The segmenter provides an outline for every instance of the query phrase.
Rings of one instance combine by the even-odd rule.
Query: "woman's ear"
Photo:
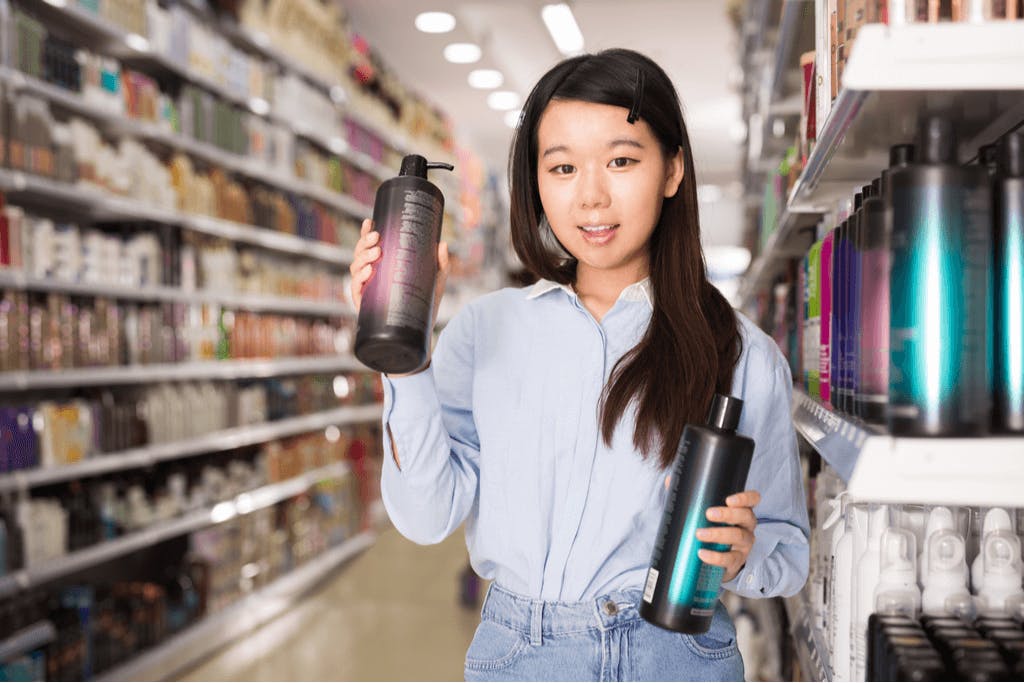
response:
[[[670,198],[674,196],[678,190],[679,186],[683,179],[685,173],[682,148],[677,148],[676,153],[667,160],[666,177],[663,196],[666,198]]]

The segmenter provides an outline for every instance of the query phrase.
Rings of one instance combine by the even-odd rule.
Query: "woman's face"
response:
[[[537,176],[542,206],[557,239],[578,262],[577,277],[599,271],[636,281],[648,275],[648,243],[659,218],[663,200],[674,195],[683,177],[682,151],[667,160],[648,124],[641,119],[634,124],[627,122],[628,111],[622,107],[571,100],[552,100],[541,116],[537,132],[538,144]]]

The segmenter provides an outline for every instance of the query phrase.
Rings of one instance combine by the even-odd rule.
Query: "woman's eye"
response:
[[[619,157],[612,160],[609,165],[614,168],[623,168],[635,162],[635,160],[630,158],[624,157]]]
[[[571,174],[575,170],[573,166],[568,164],[562,164],[555,166],[551,171],[556,174]]]

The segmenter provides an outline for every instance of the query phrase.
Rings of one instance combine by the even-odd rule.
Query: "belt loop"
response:
[[[531,606],[532,613],[531,616],[531,632],[530,636],[531,640],[531,645],[538,646],[542,645],[543,615],[544,601],[534,601]]]

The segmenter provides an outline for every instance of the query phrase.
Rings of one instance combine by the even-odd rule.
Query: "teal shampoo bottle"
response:
[[[728,546],[700,542],[696,537],[697,529],[721,525],[707,521],[707,508],[724,506],[726,497],[744,490],[755,446],[753,440],[736,433],[744,401],[734,397],[715,395],[706,425],[686,425],[681,438],[660,529],[656,542],[640,609],[641,616],[649,622],[664,629],[691,634],[704,633],[709,629],[718,599],[724,568],[704,563],[697,554],[701,548],[727,552]]]

